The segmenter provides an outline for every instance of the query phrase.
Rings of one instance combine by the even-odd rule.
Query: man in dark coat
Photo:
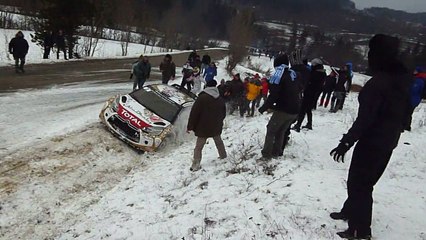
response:
[[[226,111],[225,102],[220,97],[218,88],[216,87],[217,83],[214,79],[213,81],[208,82],[205,89],[200,93],[191,110],[188,122],[187,129],[189,131],[193,131],[197,137],[196,144],[194,151],[193,160],[190,170],[195,171],[199,170],[201,167],[200,163],[202,158],[202,150],[208,138],[212,137],[214,141],[219,154],[219,158],[223,159],[227,157],[227,155],[224,144],[221,138],[221,136],[223,125],[223,121],[226,115]]]
[[[17,73],[21,72],[25,72],[24,70],[25,58],[28,52],[29,47],[28,43],[24,38],[24,34],[20,31],[18,31],[15,36],[16,37],[12,38],[9,44],[9,52],[13,55],[15,62],[15,70]]]
[[[54,43],[54,39],[52,31],[47,32],[46,30],[45,35],[43,40],[43,44],[44,50],[43,59],[48,59],[50,54],[51,48],[53,47]]]
[[[134,91],[138,86],[138,89],[141,89],[148,78],[149,80],[151,70],[151,66],[149,62],[148,57],[141,55],[139,58],[139,62],[133,66],[133,74],[135,77],[133,88]]]
[[[322,91],[322,95],[321,97],[319,106],[323,106],[326,108],[327,108],[330,101],[330,98],[332,94],[335,89],[336,85],[336,81],[338,78],[338,73],[333,66],[332,68],[331,66],[331,73],[326,77],[324,85]]]
[[[297,122],[294,126],[293,129],[299,133],[301,126],[306,114],[308,122],[303,128],[312,129],[312,110],[316,104],[317,96],[322,90],[326,75],[325,70],[322,64],[322,61],[318,59],[314,59],[312,62],[312,69],[310,73],[310,77],[308,82],[303,93],[303,98]]]
[[[260,107],[258,111],[262,114],[269,109],[273,109],[274,111],[271,118],[268,123],[264,146],[262,150],[262,155],[265,160],[275,157],[283,155],[283,147],[286,136],[286,132],[292,122],[296,119],[299,112],[300,104],[300,92],[302,88],[300,80],[297,77],[295,72],[288,67],[289,61],[287,55],[280,55],[274,61],[275,72],[269,81],[269,95],[262,107]]]
[[[230,109],[229,114],[233,114],[234,111],[239,108],[240,116],[240,117],[244,117],[245,107],[244,103],[245,99],[245,94],[244,96],[245,91],[245,87],[243,82],[240,77],[240,73],[236,73],[233,77],[229,84],[229,89]]]
[[[172,61],[172,57],[170,54],[166,54],[163,60],[160,64],[159,68],[162,74],[162,83],[167,85],[169,80],[173,80],[175,78],[176,70],[176,66],[174,62]]]
[[[350,73],[346,64],[343,68],[338,71],[338,78],[334,92],[331,103],[331,107],[330,112],[334,112],[334,113],[341,109],[343,107],[345,96],[346,98],[347,89],[346,85],[350,84],[351,80],[350,79]]]
[[[359,104],[358,116],[350,129],[342,138],[339,145],[329,153],[336,162],[343,162],[345,153],[358,141],[353,152],[347,183],[348,196],[340,212],[334,212],[330,214],[330,218],[348,220],[349,227],[346,231],[337,233],[340,237],[350,239],[371,239],[372,206],[373,202],[372,194],[374,186],[382,175],[391,157],[393,150],[397,145],[407,117],[410,110],[410,92],[411,79],[410,75],[402,63],[398,60],[399,50],[399,39],[378,33],[369,42],[368,64],[373,76],[365,85],[359,94],[358,100]]]
[[[67,60],[68,60],[67,55],[65,39],[65,37],[62,30],[60,30],[59,29],[58,34],[55,39],[55,41],[57,49],[57,59],[59,59],[59,55],[60,51],[63,51],[64,55],[64,59]]]

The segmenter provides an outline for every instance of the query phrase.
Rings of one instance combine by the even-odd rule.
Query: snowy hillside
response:
[[[63,53],[61,52],[59,61],[56,58],[56,48],[54,48],[54,52],[50,54],[50,59],[43,59],[43,49],[31,41],[31,31],[23,31],[25,38],[29,44],[29,51],[26,57],[27,64],[42,63],[52,63],[60,61],[65,61],[63,58]],[[94,54],[93,58],[115,58],[122,57],[121,43],[117,41],[106,40],[100,39],[98,43],[97,49]],[[0,48],[5,50],[1,50],[0,59],[0,66],[10,65],[14,65],[13,56],[8,53],[8,44],[15,35],[18,30],[4,29],[0,29]],[[142,54],[150,54],[150,55],[163,52],[163,49],[158,47],[146,46],[141,44],[129,43],[128,50],[128,55],[124,57],[136,57]],[[82,36],[79,40],[79,44],[83,45],[86,38]],[[77,48],[82,46],[77,45]]]
[[[258,162],[270,115],[257,113],[253,119],[227,115],[223,138],[228,154],[228,159],[219,160],[213,141],[209,141],[204,150],[202,170],[194,173],[189,171],[195,140],[193,134],[186,134],[175,144],[170,143],[161,152],[139,155],[105,130],[97,118],[104,100],[117,93],[126,92],[130,85],[103,83],[82,83],[48,89],[2,93],[0,100],[9,115],[1,115],[0,187],[0,238],[9,239],[237,239],[338,239],[335,232],[346,229],[346,223],[330,220],[328,213],[339,210],[346,196],[346,179],[350,155],[346,156],[347,161],[343,164],[334,163],[329,154],[355,119],[357,110],[357,93],[350,93],[343,110],[333,115],[320,106],[314,113],[313,130],[292,133],[290,144],[286,149],[283,157],[266,162]],[[425,183],[426,107],[423,102],[414,114],[412,132],[405,132],[384,175],[376,187],[374,197],[373,234],[375,239],[397,240],[404,239],[425,240]],[[270,59],[261,57],[251,63],[265,70],[271,67]],[[225,59],[219,62],[218,79],[230,79],[224,70]],[[355,81],[364,82],[368,77],[355,74]],[[28,113],[32,121],[18,118],[23,112]],[[252,72],[242,66],[237,66],[239,72]],[[58,103],[47,107],[46,101]],[[184,121],[178,126],[186,126]]]

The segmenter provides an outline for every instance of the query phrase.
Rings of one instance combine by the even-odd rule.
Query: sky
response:
[[[352,0],[356,5],[357,9],[362,9],[368,7],[385,7],[393,9],[406,11],[409,12],[426,12],[426,0]]]

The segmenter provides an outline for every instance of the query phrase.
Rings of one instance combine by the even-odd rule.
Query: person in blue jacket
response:
[[[209,68],[208,66],[204,72],[203,76],[206,82],[208,82],[212,80],[214,80],[214,78],[217,74],[217,68],[214,62],[211,62],[209,66]]]
[[[411,131],[411,129],[412,115],[415,109],[420,103],[421,101],[425,83],[424,75],[421,73],[423,72],[421,67],[417,67],[414,71],[414,80],[411,87],[410,92],[411,108],[409,117],[405,126],[405,130],[410,131]]]

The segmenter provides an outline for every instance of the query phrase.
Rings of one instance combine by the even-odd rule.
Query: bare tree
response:
[[[127,56],[128,46],[131,39],[131,33],[132,29],[135,24],[135,20],[136,12],[135,1],[131,0],[121,0],[119,5],[116,6],[115,15],[115,17],[116,21],[120,23],[120,28],[122,31],[120,37],[122,53],[122,56]]]
[[[181,1],[176,1],[170,10],[165,13],[160,25],[160,29],[161,29],[163,33],[163,37],[162,41],[163,47],[168,51],[177,48],[181,40],[181,28],[186,27],[184,19],[185,13],[184,15],[184,11]]]
[[[230,74],[237,64],[242,61],[247,54],[247,48],[251,43],[253,32],[252,27],[254,22],[254,18],[253,13],[249,10],[245,10],[237,13],[233,19],[232,19],[228,29],[229,33],[229,44],[230,42],[229,51],[229,59],[227,65],[227,70]]]

